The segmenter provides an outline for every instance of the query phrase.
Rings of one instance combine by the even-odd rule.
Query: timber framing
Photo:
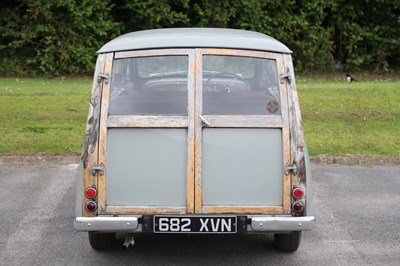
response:
[[[98,56],[97,66],[93,83],[91,104],[87,126],[85,145],[82,158],[84,165],[84,187],[93,186],[98,187],[98,209],[97,213],[84,212],[84,216],[131,214],[253,214],[286,215],[291,214],[291,191],[294,186],[300,186],[305,192],[305,169],[303,149],[304,145],[299,106],[292,65],[290,55],[265,52],[230,49],[163,49],[119,52],[102,54]],[[203,206],[202,179],[202,143],[204,127],[211,128],[274,128],[281,129],[283,142],[282,149],[283,158],[282,171],[282,206]],[[107,132],[109,128],[187,128],[187,141],[186,206],[107,206],[107,189],[106,185],[107,173]],[[187,116],[172,116],[108,115],[111,80],[107,83],[105,79],[96,79],[99,74],[111,76],[113,60],[118,59],[165,55],[183,55],[188,56],[188,111]],[[202,59],[203,55],[226,55],[263,58],[275,60],[277,64],[278,74],[277,80],[283,74],[289,73],[292,79],[286,79],[279,83],[279,88],[281,96],[281,115],[203,115],[202,70]],[[103,176],[98,173],[93,177],[90,172],[90,166],[95,163],[105,165],[105,172]],[[285,174],[285,166],[294,163],[298,165],[299,172],[296,176],[290,173]],[[205,117],[209,123],[203,126],[201,115]]]

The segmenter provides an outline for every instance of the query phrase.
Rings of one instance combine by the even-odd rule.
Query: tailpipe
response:
[[[122,247],[124,250],[130,247],[131,246],[133,247],[135,243],[134,238],[133,236],[127,236],[125,239],[124,243],[123,243]]]

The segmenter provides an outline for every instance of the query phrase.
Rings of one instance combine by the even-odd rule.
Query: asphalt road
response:
[[[88,242],[86,233],[73,231],[75,191],[74,177],[77,171],[77,165],[31,165],[29,166],[0,166],[0,265],[190,265],[360,265],[400,265],[400,167],[376,167],[332,166],[312,165],[314,181],[314,203],[318,225],[314,231],[304,233],[302,243],[298,251],[290,254],[279,252],[273,249],[273,235],[217,236],[198,235],[194,236],[137,236],[135,247],[123,251],[121,246],[123,239],[119,237],[117,246],[110,251],[100,252],[92,250]]]

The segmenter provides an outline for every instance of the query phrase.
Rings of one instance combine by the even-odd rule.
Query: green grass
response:
[[[327,154],[332,155],[388,156],[400,156],[400,80],[382,79],[377,79],[370,77],[363,77],[361,81],[348,83],[342,78],[327,77],[329,78],[298,78],[297,82],[306,141],[311,155]]]
[[[0,78],[0,154],[7,155],[22,154],[20,155],[41,153],[48,154],[79,154],[81,150],[84,139],[85,123],[87,117],[91,87],[91,80],[47,79],[15,78]]]
[[[332,76],[297,77],[297,82],[306,140],[311,155],[327,154],[334,155],[400,156],[400,80],[378,79],[371,77],[363,77],[362,81],[351,83],[345,82],[342,76],[338,77]],[[79,154],[82,148],[91,88],[91,79],[45,79],[23,78],[0,78],[0,155],[57,154]]]

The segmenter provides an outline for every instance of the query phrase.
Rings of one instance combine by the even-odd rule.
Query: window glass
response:
[[[187,115],[188,93],[187,81],[188,79],[188,60],[187,56],[158,56],[156,57],[128,58],[114,60],[112,73],[110,97],[109,114],[151,115]]]
[[[278,115],[281,113],[280,106],[280,96],[276,61],[271,59],[231,56],[205,55],[203,58],[203,75],[202,79],[203,89],[203,114],[236,115]]]

